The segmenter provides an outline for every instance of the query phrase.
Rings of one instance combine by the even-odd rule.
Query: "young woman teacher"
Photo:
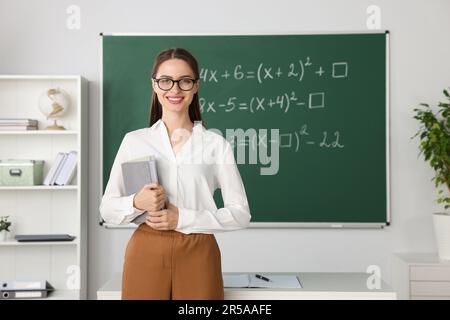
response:
[[[221,135],[205,129],[201,122],[198,93],[199,85],[199,70],[197,60],[187,51],[180,48],[173,48],[160,52],[155,60],[152,72],[152,89],[150,127],[126,133],[115,159],[100,207],[101,215],[106,222],[116,224],[127,224],[146,210],[149,214],[145,223],[140,224],[133,234],[127,246],[122,281],[122,299],[223,299],[224,295],[221,267],[221,254],[213,233],[245,228],[249,223],[251,216],[243,183],[236,165],[232,147]],[[147,184],[136,194],[125,196],[121,167],[121,163],[151,155],[156,159],[160,184]],[[216,188],[221,189],[225,207],[217,209],[213,197]]]

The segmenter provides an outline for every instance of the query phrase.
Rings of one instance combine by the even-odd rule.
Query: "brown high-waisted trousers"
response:
[[[128,243],[126,251],[122,281],[122,299],[160,299],[184,299],[188,300],[201,299],[211,299],[220,300],[224,298],[223,282],[221,268],[221,253],[213,234],[185,234],[175,231],[158,231],[143,223],[136,229]]]

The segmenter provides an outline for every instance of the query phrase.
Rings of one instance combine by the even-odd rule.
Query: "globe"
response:
[[[57,119],[65,114],[69,108],[70,104],[70,97],[63,89],[59,88],[50,88],[40,96],[39,101],[39,109],[41,112],[48,119],[46,120],[53,119],[53,125],[46,126],[48,130],[65,130],[64,127],[57,124]]]

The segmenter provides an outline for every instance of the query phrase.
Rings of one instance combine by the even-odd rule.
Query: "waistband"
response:
[[[156,230],[152,228],[145,223],[141,223],[137,229],[137,230],[152,233],[156,235],[171,237],[190,237],[194,236],[207,237],[214,237],[214,235],[212,234],[200,233],[196,233],[186,234],[173,230]]]

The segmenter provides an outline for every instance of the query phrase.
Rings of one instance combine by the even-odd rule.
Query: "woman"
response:
[[[198,92],[199,86],[199,69],[196,59],[185,49],[173,48],[158,53],[152,71],[152,89],[150,127],[134,131],[125,135],[115,159],[100,207],[101,214],[106,222],[117,224],[127,224],[147,210],[148,214],[146,222],[141,224],[132,235],[126,249],[122,283],[122,299],[224,299],[220,251],[213,233],[246,228],[251,218],[244,186],[235,162],[232,147],[221,135],[206,130],[201,121]],[[150,155],[155,156],[160,184],[148,184],[135,194],[125,197],[121,168],[121,163]],[[214,190],[220,187],[225,207],[217,209],[213,198]]]

